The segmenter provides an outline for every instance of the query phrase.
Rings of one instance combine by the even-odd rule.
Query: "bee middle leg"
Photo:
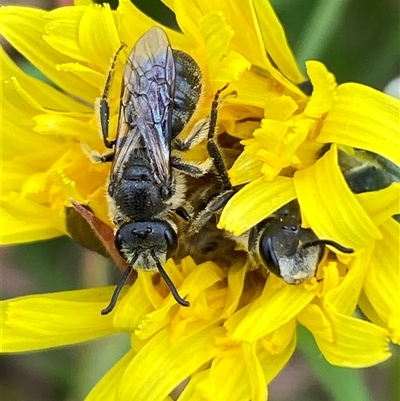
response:
[[[221,184],[221,192],[211,197],[205,208],[196,215],[189,228],[189,232],[196,233],[202,229],[212,217],[218,214],[236,192],[229,179],[228,172],[222,152],[215,138],[217,128],[219,99],[221,93],[226,89],[228,84],[216,92],[213,102],[209,118],[207,137],[207,148],[210,158],[212,159],[213,165],[217,173],[217,178]]]

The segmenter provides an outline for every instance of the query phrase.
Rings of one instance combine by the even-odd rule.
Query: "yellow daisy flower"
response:
[[[190,256],[164,265],[180,294],[192,303],[188,308],[177,305],[164,282],[142,272],[132,286],[124,288],[113,312],[104,316],[99,313],[111,299],[113,287],[28,296],[2,301],[2,352],[22,352],[79,343],[123,331],[130,333],[132,348],[103,378],[85,399],[90,400],[170,400],[171,391],[180,387],[179,400],[265,400],[269,383],[283,368],[296,348],[296,324],[309,328],[325,358],[335,366],[368,367],[390,358],[389,341],[399,344],[399,224],[391,217],[399,212],[399,184],[391,177],[387,186],[356,192],[347,181],[345,161],[380,157],[397,175],[399,135],[399,101],[367,87],[352,83],[337,86],[333,75],[318,61],[307,62],[307,72],[313,88],[311,96],[300,89],[305,79],[295,63],[281,26],[268,1],[221,1],[164,1],[175,12],[182,34],[164,27],[173,48],[189,53],[201,67],[205,90],[191,125],[208,115],[215,92],[227,84],[238,96],[226,96],[219,110],[220,133],[228,132],[235,149],[223,148],[227,162],[235,160],[228,174],[236,193],[223,209],[220,220],[221,238],[234,238],[240,248],[247,233],[293,199],[299,202],[303,227],[310,227],[319,239],[327,239],[355,251],[347,256],[335,248],[326,249],[315,276],[298,285],[289,285],[263,268],[252,270],[251,262],[240,256],[228,266],[213,259],[197,265]],[[1,9],[1,33],[20,52],[50,79],[54,87],[24,74],[3,51],[3,141],[2,244],[23,243],[72,233],[69,217],[72,198],[89,207],[98,221],[111,227],[104,193],[110,166],[91,162],[86,149],[105,151],[93,105],[102,94],[113,56],[123,41],[130,50],[139,38],[157,24],[125,0],[121,0],[118,9],[86,3],[50,11],[10,6]],[[111,106],[110,133],[117,132],[121,74],[128,52],[124,50],[117,60],[109,97]],[[190,156],[200,160],[207,155],[203,146]],[[357,318],[354,312],[358,305],[371,322]],[[236,146],[239,139],[244,148],[239,157]]]

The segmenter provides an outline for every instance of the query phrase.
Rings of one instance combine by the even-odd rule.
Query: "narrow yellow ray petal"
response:
[[[149,29],[154,26],[159,26],[160,24],[156,21],[152,19],[133,5],[131,1],[127,0],[120,0],[118,10],[117,8],[118,20],[118,30],[120,34],[120,39],[129,46],[127,48],[132,48],[140,36],[144,34]],[[168,28],[164,26],[163,28],[172,44],[173,48],[179,49],[189,53],[193,49],[193,45],[185,35],[173,29]],[[135,21],[134,25],[131,21]]]
[[[387,324],[381,319],[367,297],[364,291],[361,292],[358,302],[358,305],[369,321],[383,328],[387,328]],[[397,343],[397,342],[392,339],[392,341]]]
[[[2,61],[2,67],[1,76],[3,80],[10,80],[13,76],[19,82],[22,88],[34,98],[36,102],[40,104],[45,108],[53,110],[67,111],[88,112],[92,110],[87,106],[74,100],[74,99],[42,81],[28,75],[19,68],[11,59],[1,47],[0,52],[0,58]]]
[[[1,199],[1,206],[11,217],[8,222],[11,226],[5,225],[2,228],[3,239],[10,239],[10,234],[19,235],[16,231],[16,226],[22,229],[21,235],[25,235],[31,231],[28,228],[24,229],[21,222],[15,226],[11,224],[19,220],[26,225],[38,228],[41,227],[53,227],[58,229],[60,236],[62,233],[57,223],[58,215],[58,211],[52,210],[49,206],[44,206],[36,202],[23,197],[15,193],[11,193],[11,194]]]
[[[337,366],[358,368],[371,366],[384,361],[391,356],[388,344],[388,335],[387,331],[371,323],[347,316],[341,315],[331,310],[328,319],[332,322],[334,337],[333,342],[328,341],[324,338],[316,335],[315,338],[317,344],[322,353],[329,363]]]
[[[365,279],[363,289],[369,301],[375,310],[380,319],[384,322],[390,333],[392,340],[398,344],[400,341],[400,314],[399,310],[400,300],[400,256],[399,252],[400,234],[400,224],[391,218],[380,227],[383,233],[383,239],[376,242],[375,251],[372,255],[371,264]]]
[[[100,89],[102,90],[104,85],[105,79],[103,75],[93,70],[93,69],[76,62],[72,63],[68,63],[58,64],[56,66],[57,71],[63,72],[67,72],[75,75],[85,81],[90,82],[94,86],[99,89],[100,94]],[[107,65],[109,64],[104,64]]]
[[[271,334],[261,339],[261,343],[265,351],[272,355],[278,355],[284,353],[286,348],[290,345],[294,337],[296,337],[296,328],[297,324],[296,319],[293,318],[286,323],[279,327]]]
[[[107,2],[103,4],[93,4],[85,9],[79,24],[79,42],[83,52],[93,64],[103,69],[108,69],[111,59],[120,45],[120,40],[110,6]],[[92,35],[94,31],[96,34]]]
[[[244,184],[251,181],[255,181],[262,176],[261,170],[263,163],[256,155],[258,151],[263,147],[259,142],[254,142],[251,144],[246,146],[244,150],[235,161],[234,165],[229,171],[229,177],[231,182],[233,186]]]
[[[231,336],[234,341],[244,341],[253,342],[270,333],[296,316],[315,296],[314,291],[308,291],[304,285],[292,286],[284,284],[282,289],[266,300],[264,291],[263,296],[259,297],[252,305],[250,309],[233,331]],[[229,328],[231,318],[225,322],[226,327]]]
[[[263,350],[259,351],[258,354],[261,365],[264,371],[265,380],[268,385],[279,373],[280,373],[292,356],[296,348],[296,344],[297,340],[296,335],[296,330],[289,332],[293,333],[293,334],[289,343],[281,353],[277,354],[271,354],[270,352]]]
[[[247,270],[248,262],[243,266],[242,262],[235,264],[229,268],[228,277],[228,296],[226,304],[224,309],[223,316],[226,319],[233,314],[237,307],[241,296],[243,292],[243,288],[245,277]]]
[[[140,350],[123,374],[116,398],[126,401],[158,401],[169,394],[174,388],[197,369],[216,355],[220,349],[214,342],[215,337],[223,335],[224,329],[218,326],[210,326],[201,322],[196,324],[201,330],[195,330],[193,334],[178,342],[171,344],[170,339],[171,332],[170,328],[164,328],[147,342]],[[134,376],[135,380],[131,381]]]
[[[100,139],[95,130],[91,130],[88,121],[83,121],[76,118],[51,114],[37,114],[33,119],[36,124],[33,131],[47,135],[52,135],[74,139],[86,143],[93,143],[96,138],[100,144]]]
[[[371,245],[354,258],[348,266],[347,264],[348,272],[342,281],[338,286],[327,292],[324,299],[325,305],[344,315],[352,316],[357,306],[357,304],[370,261],[373,253],[373,246]]]
[[[305,115],[315,118],[319,118],[329,111],[335,98],[335,90],[337,86],[334,75],[330,73],[323,63],[316,61],[307,61],[306,66],[308,75],[312,83],[314,89],[310,99],[304,111]]]
[[[245,387],[245,391],[250,397],[250,383],[246,376],[246,369],[243,353],[241,352],[231,356],[222,356],[214,359],[209,370],[209,374],[198,386],[197,391],[207,399],[215,401],[225,401],[230,400],[234,401],[239,399],[233,394],[239,392],[239,388]]]
[[[133,285],[127,287],[126,295],[121,296],[114,311],[112,312],[113,318],[113,325],[114,327],[128,331],[135,331],[144,320],[148,314],[154,311],[153,305],[149,301],[139,282],[138,278]],[[134,309],[131,305],[135,305]]]
[[[100,312],[104,305],[110,298],[114,288],[109,287],[84,290],[27,296],[1,302],[2,320],[2,352],[21,352],[55,347],[83,342],[118,332],[112,325],[112,316],[102,316]]]
[[[340,244],[357,250],[367,247],[370,241],[382,235],[357,200],[347,185],[338,165],[336,146],[332,147],[326,154],[313,165],[308,168],[296,172],[293,179],[302,213],[319,238],[324,239],[332,239]]]
[[[325,143],[336,143],[358,148],[365,149],[383,156],[400,166],[400,133],[399,119],[400,109],[400,101],[388,95],[366,86],[354,83],[348,83],[338,86],[337,91],[337,99],[324,121],[319,135],[315,140]]]
[[[297,316],[299,323],[305,327],[313,333],[325,339],[326,341],[331,342],[333,341],[333,337],[332,328],[330,322],[325,315],[323,311],[318,304],[312,303],[304,308]]]
[[[273,9],[269,2],[260,0],[252,0],[256,16],[260,29],[265,49],[278,67],[281,73],[294,83],[298,84],[304,81],[304,78],[298,67],[292,52],[287,42],[284,30]]]
[[[53,48],[57,50],[61,53],[73,59],[87,63],[91,63],[90,55],[84,52],[80,43],[79,42],[79,25],[83,14],[87,8],[87,6],[74,6],[72,7],[65,7],[57,8],[45,14],[44,18],[45,22],[43,40]]]
[[[361,204],[377,227],[394,215],[400,213],[400,183],[394,183],[382,190],[369,192],[358,194],[356,196],[357,201]]]
[[[45,22],[44,17],[47,13],[42,10],[26,7],[8,6],[0,9],[0,16],[2,23],[0,27],[0,31],[10,43],[53,82],[67,93],[69,93],[88,102],[92,102],[95,97],[99,94],[91,84],[69,73],[61,73],[55,70],[55,65],[75,61],[70,58],[61,54],[43,41],[42,37],[45,32],[44,26]]]
[[[0,245],[9,245],[26,243],[58,237],[64,234],[58,228],[54,226],[53,221],[42,221],[39,216],[36,223],[31,222],[28,225],[26,221],[22,221],[12,216],[2,207],[0,210],[2,222],[2,230],[0,236]]]
[[[84,401],[115,401],[118,388],[120,382],[124,372],[135,355],[135,351],[131,350],[116,363],[96,385],[90,392]]]
[[[235,235],[239,235],[253,227],[278,209],[292,200],[296,197],[292,179],[285,177],[276,177],[273,181],[267,182],[260,178],[247,185],[236,194],[228,203],[223,210],[218,226],[218,228],[227,230],[231,232]]]
[[[242,346],[247,368],[247,374],[250,382],[251,392],[251,401],[264,401],[266,398],[266,382],[263,370],[259,359],[257,353],[257,343],[250,344],[245,341]]]
[[[206,380],[209,374],[209,370],[205,370],[193,374],[190,378],[190,380],[180,396],[178,401],[204,401],[204,392],[198,389],[200,385],[201,387],[202,382]]]

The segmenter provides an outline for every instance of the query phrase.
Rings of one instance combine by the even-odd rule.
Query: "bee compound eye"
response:
[[[167,259],[171,257],[176,250],[177,248],[178,240],[177,235],[174,229],[170,226],[165,229],[164,233],[164,237],[166,241],[167,247]]]
[[[109,196],[113,197],[114,195],[114,184],[111,182],[108,186],[108,192]]]
[[[279,261],[274,249],[273,242],[273,237],[264,234],[261,237],[259,243],[259,251],[260,257],[264,264],[270,272],[279,277],[281,277],[280,269],[279,265]]]
[[[115,248],[119,251],[117,252],[121,252],[122,245],[123,239],[123,237],[120,231],[121,230],[118,230],[115,235],[115,238],[114,240]]]

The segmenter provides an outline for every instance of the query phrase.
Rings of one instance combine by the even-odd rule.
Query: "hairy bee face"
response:
[[[161,263],[165,263],[168,258],[176,251],[178,239],[175,229],[166,221],[152,221],[150,222],[131,222],[123,224],[116,233],[115,238],[115,243],[116,247],[127,262],[132,265],[135,255],[138,255],[137,262],[143,270],[156,271],[157,267],[153,258],[154,254]]]

